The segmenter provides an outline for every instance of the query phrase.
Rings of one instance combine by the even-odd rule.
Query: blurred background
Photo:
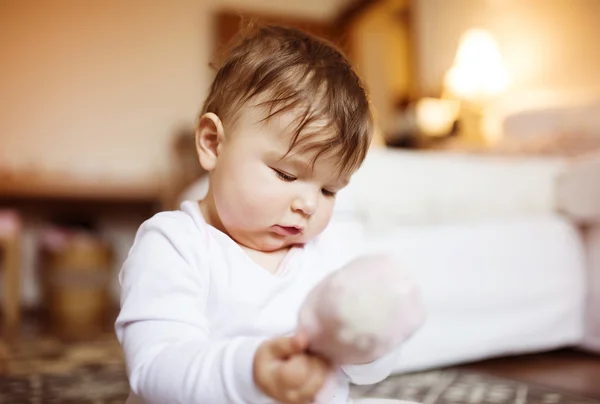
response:
[[[600,0],[123,0],[85,1],[69,0],[0,0],[0,307],[2,311],[0,342],[0,376],[73,372],[75,365],[65,365],[63,341],[81,341],[70,360],[78,365],[111,357],[110,365],[122,366],[117,347],[96,342],[110,332],[118,304],[117,273],[139,225],[157,211],[175,208],[180,200],[198,195],[204,188],[193,145],[194,124],[215,71],[209,66],[215,53],[231,40],[245,20],[280,23],[301,28],[332,41],[345,51],[364,81],[372,99],[377,125],[371,156],[337,217],[354,216],[366,244],[398,251],[414,248],[422,255],[440,254],[436,265],[414,258],[415,267],[424,267],[421,277],[432,316],[431,324],[408,350],[407,366],[399,366],[398,373],[466,363],[487,358],[570,347],[600,350],[597,296],[600,292],[600,47]],[[536,327],[523,318],[513,324],[514,334],[490,324],[488,337],[464,341],[460,335],[479,331],[500,312],[492,310],[475,319],[459,318],[452,326],[436,320],[447,314],[435,308],[459,301],[456,312],[464,312],[484,301],[522,301],[540,323]],[[566,373],[575,374],[576,393],[600,398],[600,391],[580,373],[572,370],[539,380],[568,380]],[[117,392],[103,402],[122,398],[123,373],[112,368],[105,376]],[[600,377],[596,358],[578,353],[574,360]],[[455,281],[465,286],[450,297],[441,287]],[[439,334],[456,334],[456,345],[440,343]],[[449,271],[445,263],[454,260],[457,267],[472,267],[472,272]],[[543,356],[540,367],[560,368],[562,351],[551,367]],[[480,270],[496,265],[498,275],[484,277]],[[515,317],[515,307],[501,307],[506,318]],[[20,402],[12,396],[0,394],[0,402]],[[539,283],[544,290],[521,289]],[[513,259],[499,266],[498,256]],[[555,382],[547,382],[557,388],[571,388]],[[44,354],[59,359],[43,361]]]

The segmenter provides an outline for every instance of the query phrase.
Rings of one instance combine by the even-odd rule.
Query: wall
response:
[[[460,35],[468,28],[479,27],[490,29],[499,41],[507,66],[513,77],[512,89],[509,95],[510,102],[527,102],[521,98],[557,94],[562,98],[565,94],[574,95],[597,94],[600,90],[600,47],[596,44],[600,34],[598,19],[600,12],[600,2],[596,0],[451,0],[415,0],[414,4],[416,21],[417,61],[419,68],[419,87],[423,93],[438,94],[443,76],[452,63]]]
[[[0,53],[3,57],[0,85],[2,96],[0,127],[0,164],[56,171],[69,171],[135,178],[146,178],[165,172],[172,133],[180,126],[192,126],[205,91],[210,73],[208,69],[209,25],[203,2],[187,0],[163,1],[126,0],[87,1],[65,0],[2,1],[0,13]]]

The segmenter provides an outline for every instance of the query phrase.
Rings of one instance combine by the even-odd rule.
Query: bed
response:
[[[365,232],[361,223],[334,222],[328,231],[330,237],[342,237],[350,232],[356,234],[352,252],[392,251],[412,272],[422,289],[428,315],[425,325],[406,345],[396,371],[401,372],[433,368],[503,355],[541,351],[559,347],[580,345],[583,339],[585,327],[586,268],[581,236],[577,228],[564,218],[550,215],[508,219],[490,219],[467,224],[434,224],[397,226],[383,233]]]

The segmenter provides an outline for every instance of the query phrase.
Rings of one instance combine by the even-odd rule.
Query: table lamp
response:
[[[503,62],[498,43],[488,31],[480,29],[470,29],[461,36],[457,52],[453,64],[446,74],[444,80],[444,91],[446,96],[457,99],[461,102],[459,121],[460,127],[460,135],[466,142],[485,143],[485,137],[481,128],[483,114],[486,106],[490,100],[504,92],[508,87],[510,81],[508,72]]]

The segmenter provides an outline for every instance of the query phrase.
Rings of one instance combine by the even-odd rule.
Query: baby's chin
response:
[[[285,250],[295,246],[299,246],[305,244],[304,237],[293,237],[295,238],[288,237],[284,238],[276,235],[264,235],[266,236],[254,237],[238,237],[240,238],[232,237],[238,244],[256,251],[260,251],[266,253],[273,253],[278,251]]]

